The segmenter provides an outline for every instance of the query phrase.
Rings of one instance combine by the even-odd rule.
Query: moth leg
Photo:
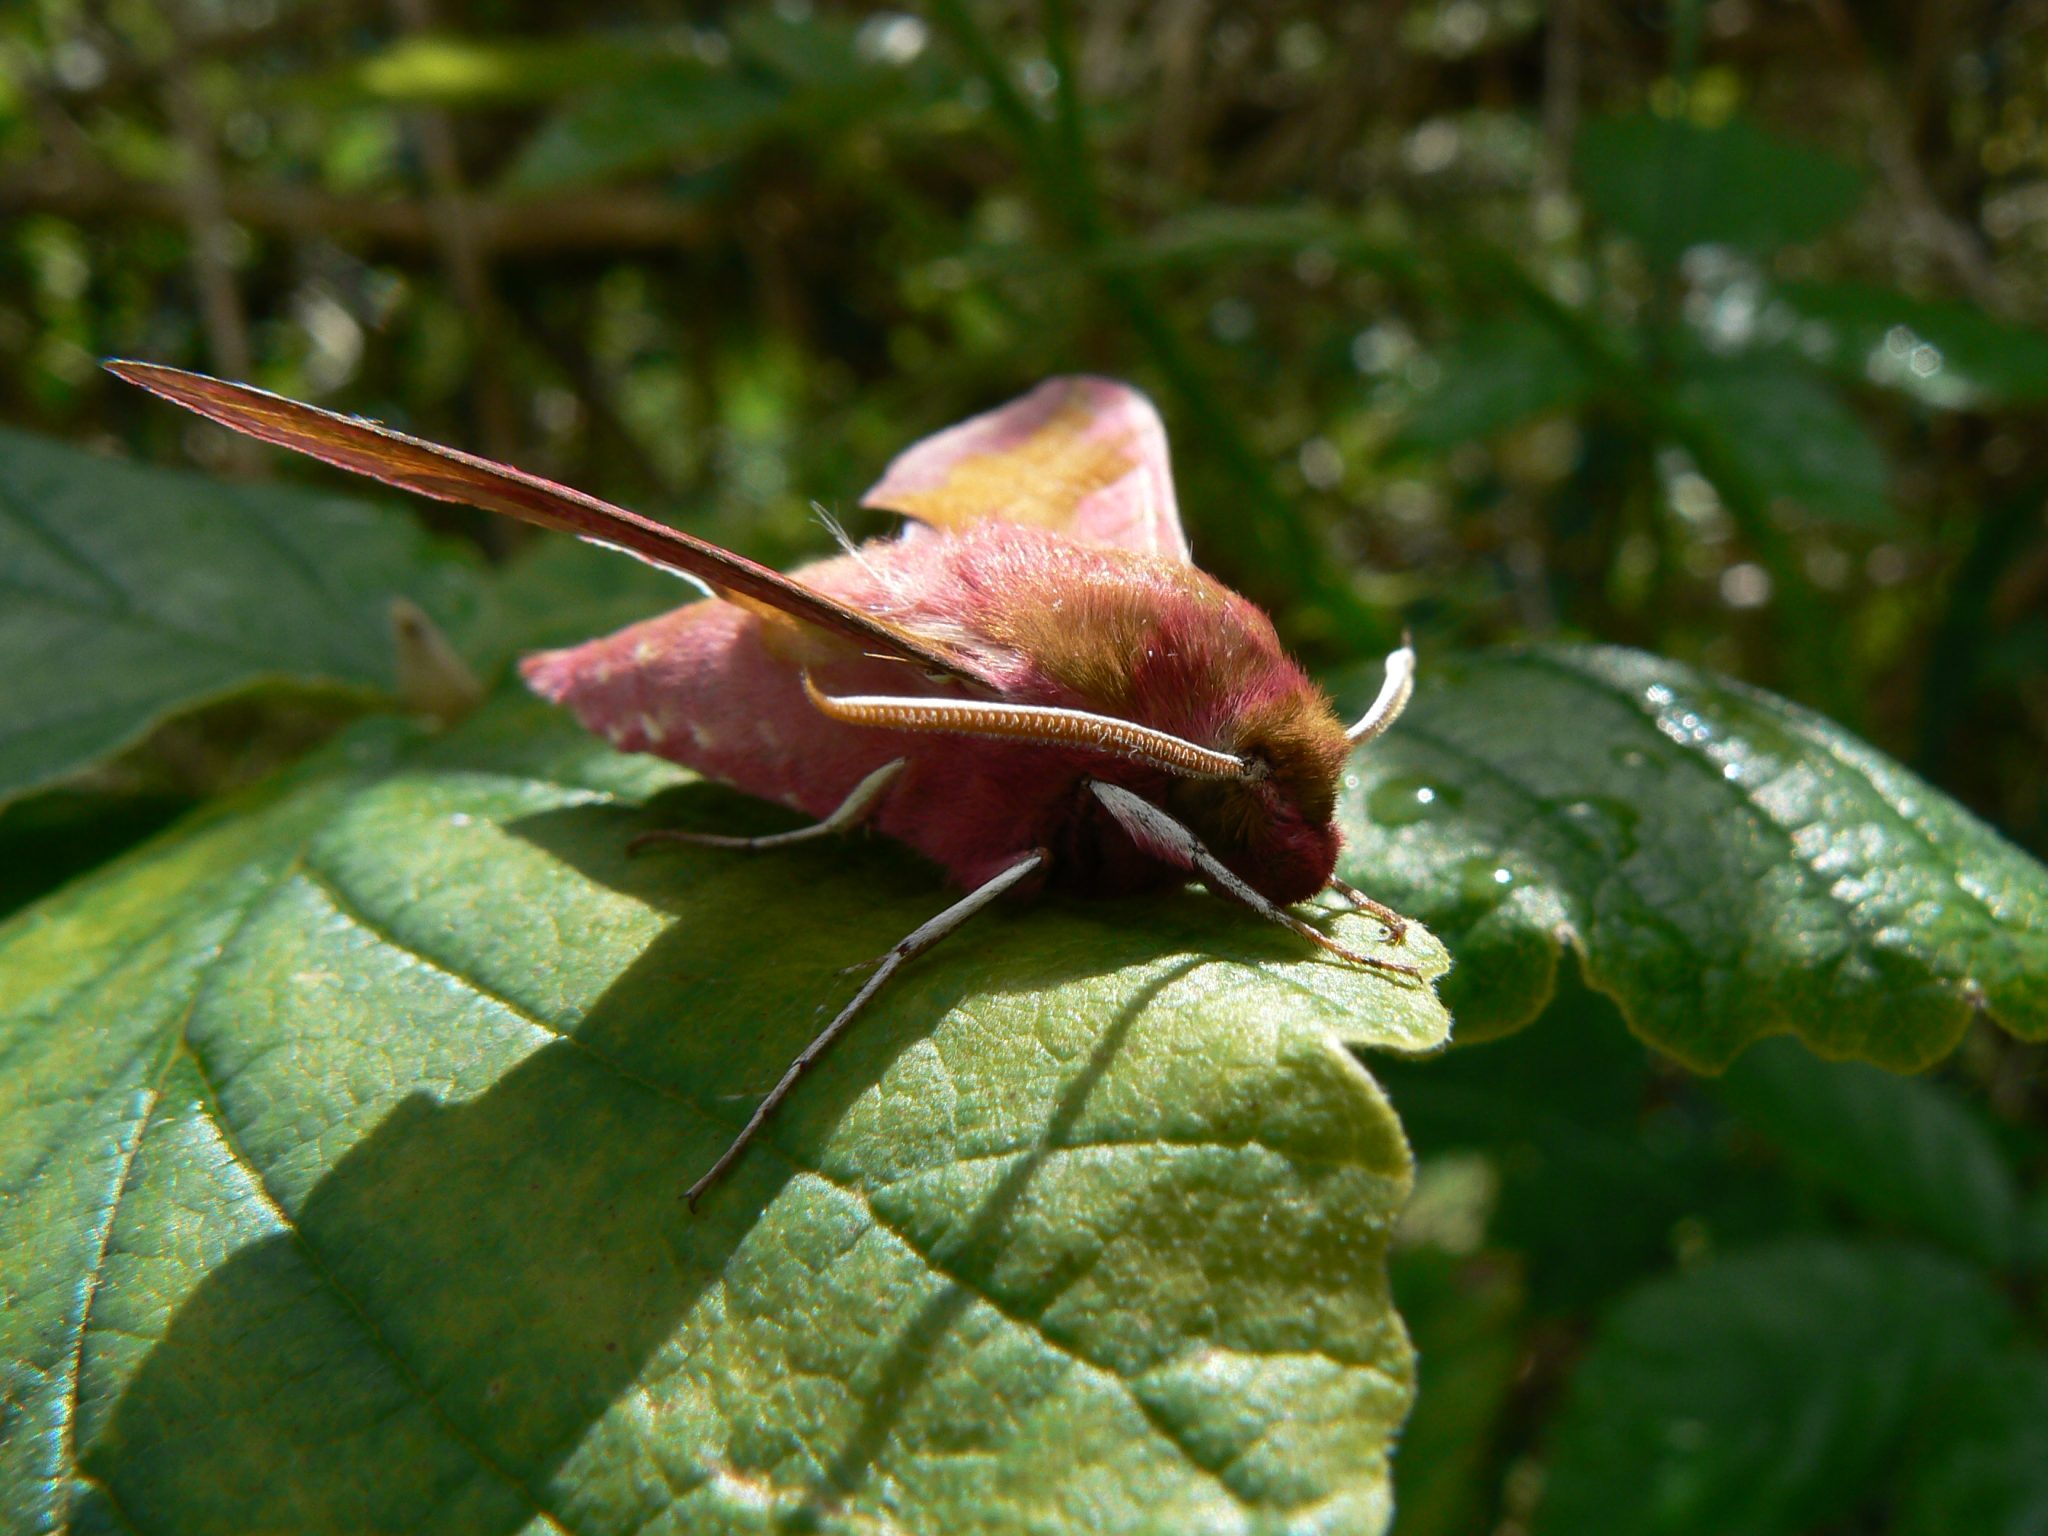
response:
[[[755,850],[774,848],[847,831],[859,825],[871,814],[885,791],[905,765],[906,759],[898,758],[880,767],[862,779],[831,814],[815,824],[780,833],[751,837],[741,837],[673,829],[657,829],[636,836],[628,844],[629,854],[658,842],[680,842],[696,845]]]
[[[1130,791],[1093,780],[1088,787],[1140,846],[1163,858],[1200,873],[1213,886],[1269,920],[1286,927],[1323,948],[1357,964],[1389,973],[1421,979],[1421,972],[1413,965],[1364,954],[1343,946],[1290,911],[1274,903],[1249,886],[1210,852],[1192,831],[1163,810]]]
[[[880,958],[873,973],[844,1007],[789,1065],[782,1077],[757,1106],[744,1126],[711,1168],[688,1189],[685,1200],[693,1211],[704,1192],[727,1171],[765,1122],[796,1085],[802,1075],[834,1041],[903,964],[929,948],[1031,874],[1044,867],[1049,855],[1041,848],[1027,854],[906,936]]]
[[[1407,919],[1401,914],[1379,902],[1349,883],[1333,875],[1325,888],[1336,893],[1357,909],[1366,912],[1381,922],[1387,930],[1389,943],[1398,945],[1404,942]]]

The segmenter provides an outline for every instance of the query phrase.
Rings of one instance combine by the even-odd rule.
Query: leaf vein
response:
[[[1001,1303],[988,1292],[923,1249],[876,1209],[868,1192],[802,1160],[771,1135],[756,1140],[756,1148],[770,1152],[795,1173],[812,1177],[858,1203],[874,1227],[897,1241],[938,1278],[956,1286],[1065,1357],[1118,1387],[1128,1402],[1189,1465],[1208,1476],[1242,1505],[1256,1502],[1198,1456],[1194,1448],[1116,1371],[1050,1331],[1047,1325]],[[301,872],[321,889],[339,914],[382,943],[410,957],[542,1031],[575,1048],[628,1081],[680,1107],[707,1126],[731,1130],[727,1122],[671,1086],[635,1072],[555,1024],[397,936],[365,914],[324,874],[308,863]],[[1226,1144],[1216,1144],[1224,1150],[1238,1150]]]
[[[319,1250],[279,1199],[248,1152],[225,1110],[214,1074],[187,1031],[177,1043],[199,1076],[205,1097],[202,1108],[234,1162],[243,1170],[259,1198],[305,1259],[313,1273],[357,1323],[372,1346],[446,1434],[482,1466],[520,1494],[551,1527],[564,1536],[574,1536],[573,1527],[551,1510],[527,1483],[501,1464],[458,1425],[356,1298],[322,1258]]]
[[[1755,826],[1772,828],[1785,845],[1788,865],[1797,870],[1802,884],[1824,900],[1824,908],[1838,915],[1840,929],[1852,948],[1868,956],[1876,953],[1875,932],[1861,908],[1835,894],[1835,886],[1800,848],[1792,830],[1769,813],[1753,796],[1727,779],[1710,758],[1675,741],[1660,730],[1654,733],[1666,757],[1685,764],[1715,791],[1731,800]],[[1641,718],[1641,702],[1628,690],[1571,665],[1554,655],[1530,650],[1507,658],[1510,663],[1521,663],[1562,678],[1595,695],[1619,703]],[[1936,977],[1944,977],[1939,950],[1916,949],[1915,954]],[[1882,793],[1862,775],[1858,775],[1875,800],[1892,810]]]

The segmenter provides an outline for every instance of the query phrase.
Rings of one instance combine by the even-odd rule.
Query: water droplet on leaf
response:
[[[1416,775],[1403,775],[1389,779],[1374,788],[1367,797],[1367,815],[1377,824],[1392,827],[1409,825],[1441,814],[1455,807],[1460,797],[1456,791]]]

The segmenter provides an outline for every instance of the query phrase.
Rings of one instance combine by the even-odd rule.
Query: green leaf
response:
[[[543,39],[515,39],[430,35],[402,38],[352,67],[349,75],[354,88],[373,98],[400,103],[461,107],[551,100],[574,91],[614,88],[677,56],[675,44],[657,34],[641,36],[554,36]]]
[[[1860,1063],[1824,1063],[1790,1042],[1770,1042],[1745,1056],[1718,1086],[1721,1096],[1737,1113],[1784,1149],[1796,1166],[1840,1190],[1868,1216],[1930,1238],[1996,1268],[2016,1263],[2021,1245],[2020,1195],[2012,1174],[1988,1130],[1961,1099],[1939,1083],[1898,1077]]]
[[[578,98],[550,117],[524,146],[504,179],[508,191],[535,193],[571,185],[612,180],[666,166],[678,160],[709,160],[733,154],[757,141],[779,122],[786,93],[773,83],[694,63],[676,62]]]
[[[1710,129],[1683,119],[1631,114],[1587,122],[1577,145],[1577,170],[1588,203],[1603,220],[1638,242],[1651,263],[1670,268],[1692,246],[1715,243],[1761,254],[1821,236],[1852,213],[1863,196],[1864,176],[1856,168],[1814,149],[1776,137],[1741,116]]]
[[[687,580],[638,560],[619,557],[619,552],[572,539],[550,537],[533,541],[497,571],[488,624],[478,627],[473,647],[496,663],[507,662],[523,651],[571,645],[700,599],[701,592]]]
[[[1836,391],[1823,380],[1766,353],[1726,359],[1698,357],[1689,362],[1677,392],[1677,405],[1694,427],[1696,444],[1703,433],[1710,451],[1699,467],[1733,499],[1768,507],[1781,515],[1796,513],[1818,522],[1883,526],[1896,521],[1888,496],[1889,466],[1883,450]]]
[[[2039,1536],[2048,1529],[2048,1356],[2032,1352],[1984,1361],[1956,1381],[1926,1416],[1921,1443],[1906,1470],[1895,1526],[1896,1536]]]
[[[404,593],[446,623],[468,615],[481,598],[474,565],[434,546],[409,517],[392,509],[274,486],[242,486],[100,458],[35,437],[0,430],[0,657],[7,681],[0,689],[0,801],[85,767],[136,740],[166,716],[277,679],[376,694],[395,684],[388,603]]]
[[[1391,904],[1425,919],[1460,959],[1446,986],[1463,1041],[1500,1033],[1531,1021],[1553,991],[1560,948],[1574,946],[1592,985],[1614,998],[1639,1036],[1699,1070],[1720,1070],[1755,1039],[1791,1031],[1821,1053],[1917,1071],[1950,1051],[1976,1014],[1987,1011],[2022,1039],[2048,1038],[2048,871],[1948,798],[1830,722],[1774,696],[1695,669],[1620,648],[1552,647],[1441,661],[1425,654],[1418,697],[1398,726],[1359,757],[1340,812],[1351,841],[1345,874]],[[1337,687],[1339,698],[1369,697],[1376,680],[1362,671]]]
[[[1527,317],[1474,326],[1435,358],[1441,374],[1431,387],[1417,394],[1397,446],[1438,455],[1464,444],[1489,438],[1535,417],[1574,406],[1590,391],[1591,381],[1582,362],[1553,327]]]
[[[871,56],[860,46],[857,28],[838,18],[821,16],[796,22],[762,9],[739,12],[728,21],[735,56],[731,65],[713,66],[686,60],[663,62],[570,100],[535,133],[507,172],[506,187],[514,192],[538,192],[578,183],[612,180],[682,162],[697,164],[734,157],[772,138],[827,148],[846,131],[875,129],[931,105],[958,85],[953,74],[924,55],[902,64]]]
[[[1398,1253],[1394,1265],[1396,1296],[1416,1342],[1420,1386],[1416,1409],[1402,1437],[1398,1461],[1395,1536],[1458,1536],[1486,1528],[1484,1496],[1492,1427],[1505,1406],[1522,1360],[1517,1330],[1521,1290],[1513,1264],[1494,1254],[1459,1260],[1436,1250]]]
[[[158,792],[127,794],[59,788],[22,797],[0,807],[0,918],[167,826],[173,819],[193,808],[193,798]]]
[[[1867,284],[1811,281],[1777,283],[1773,294],[1805,323],[1797,335],[1800,344],[1842,375],[1899,389],[1933,405],[1953,408],[1997,402],[2037,402],[2048,398],[2048,336],[2030,327],[2008,324],[1969,303],[1921,299]]]
[[[1649,1053],[1621,1027],[1614,1005],[1567,972],[1539,1027],[1473,1050],[1456,1050],[1426,1060],[1388,1063],[1380,1075],[1414,1144],[1431,1156],[1483,1154],[1495,1172],[1498,1194],[1485,1232],[1488,1247],[1525,1256],[1529,1312],[1544,1317],[1581,1314],[1669,1264],[1673,1228],[1682,1220],[1707,1216],[1725,1178],[1707,1148],[1665,1126],[1649,1135],[1650,1110],[1665,1096],[1652,1083]]]
[[[1981,1275],[1915,1250],[1808,1240],[1722,1259],[1645,1287],[1615,1310],[1577,1370],[1553,1430],[1545,1493],[1532,1528],[1537,1536],[1595,1531],[1611,1536],[1743,1531],[1744,1536],[1785,1536],[1841,1519],[1878,1488],[1923,1400],[2011,1331],[2007,1309]]]
[[[367,721],[279,783],[165,836],[0,929],[0,1403],[0,1524],[98,1528],[142,1510],[157,1530],[761,1530],[1199,1530],[1310,1520],[1325,1528],[1376,1532],[1388,1517],[1388,1451],[1410,1397],[1410,1351],[1388,1295],[1384,1246],[1411,1177],[1399,1124],[1348,1046],[1432,1047],[1448,1026],[1429,991],[1341,965],[1210,897],[1004,907],[915,963],[821,1063],[695,1218],[680,1197],[868,958],[946,900],[929,866],[872,840],[752,856],[702,848],[627,857],[627,839],[656,824],[757,829],[787,817],[646,758],[622,758],[533,701],[500,699],[446,739],[423,743],[397,721]],[[1373,944],[1374,924],[1340,916],[1345,939]],[[1415,929],[1408,943],[1434,969],[1442,951]]]

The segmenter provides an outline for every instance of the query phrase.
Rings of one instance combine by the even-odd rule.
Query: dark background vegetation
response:
[[[1389,0],[1352,4],[767,4],[684,7],[622,0],[16,0],[0,18],[0,420],[108,450],[240,476],[320,475],[228,442],[102,375],[101,356],[139,356],[242,378],[522,464],[780,562],[824,547],[812,501],[865,530],[852,502],[894,449],[1057,370],[1096,369],[1140,382],[1166,414],[1198,559],[1263,602],[1315,664],[1374,654],[1407,621],[1431,651],[1548,636],[1616,641],[1702,663],[1815,705],[1911,765],[2037,854],[2048,852],[2048,339],[2048,4],[1824,0]],[[1540,1489],[1551,1414],[1590,1328],[1630,1286],[1735,1240],[1797,1232],[1889,1232],[1899,1210],[1855,1195],[1855,1152],[1791,1153],[1770,1078],[1705,1090],[1631,1046],[1601,1000],[1573,993],[1531,1037],[1393,1085],[1425,1164],[1425,1205],[1403,1284],[1425,1351],[1424,1405],[1402,1473],[1409,1529],[1517,1529]],[[320,734],[325,717],[224,710],[168,731],[72,801],[43,796],[0,817],[11,904]],[[2006,1189],[2043,1162],[2041,1058],[1984,1032],[1947,1071],[1945,1100],[2007,1164]],[[1814,1529],[1915,1529],[1916,1514],[1873,1493]],[[502,559],[524,533],[438,506],[424,516]],[[1979,1254],[2022,1291],[2027,1259]]]

